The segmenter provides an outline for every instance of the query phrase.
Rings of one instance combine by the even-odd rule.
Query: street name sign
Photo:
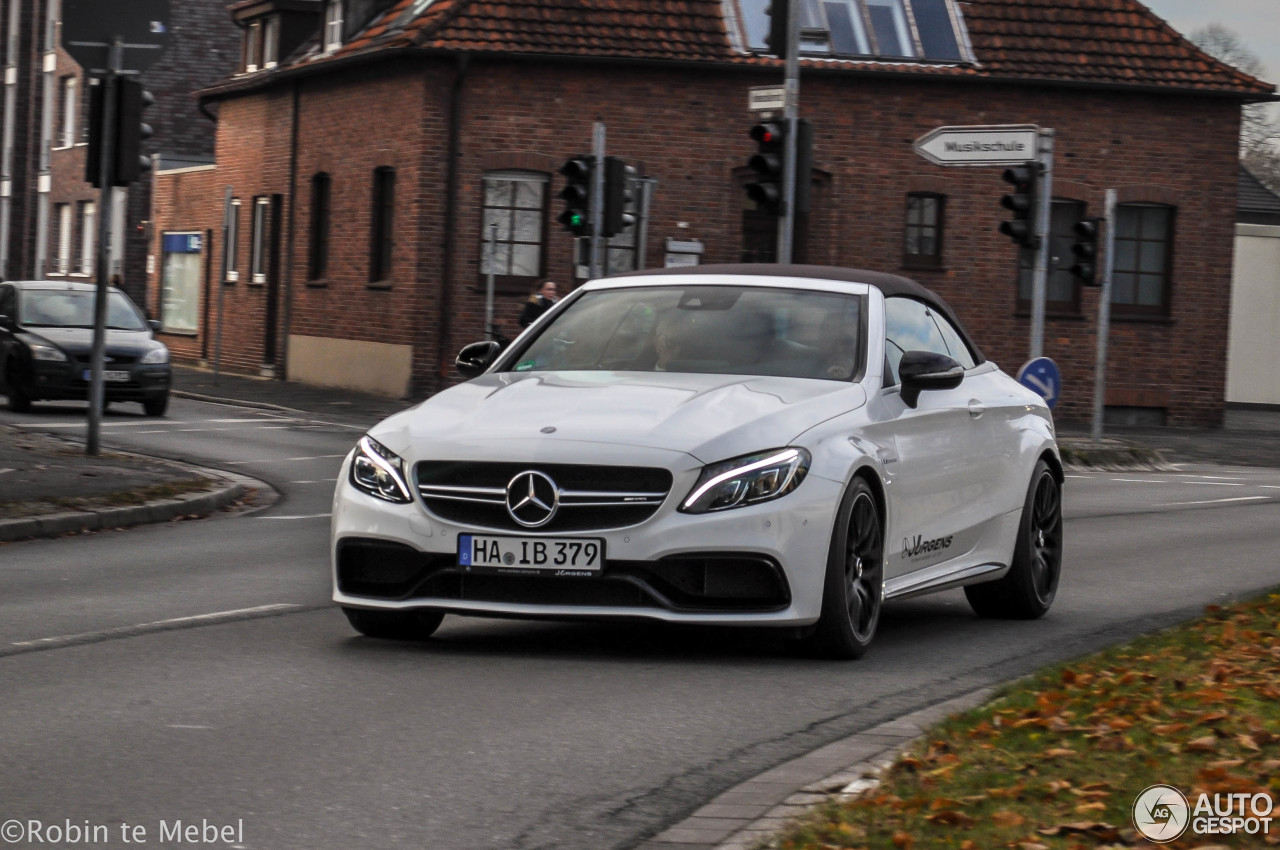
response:
[[[915,141],[914,148],[917,153],[935,164],[945,166],[990,166],[1019,164],[1037,159],[1039,127],[1035,125],[973,125],[969,126],[947,126],[936,128]]]
[[[786,92],[784,86],[758,86],[749,89],[749,98],[748,109],[754,111],[775,111],[784,109],[786,104]]]

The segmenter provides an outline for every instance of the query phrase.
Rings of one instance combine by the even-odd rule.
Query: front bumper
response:
[[[420,501],[401,505],[380,501],[349,485],[350,456],[344,464],[334,498],[331,541],[333,601],[345,606],[396,610],[430,608],[463,614],[561,619],[641,618],[674,622],[731,625],[802,626],[815,622],[819,616],[832,524],[841,493],[840,485],[811,474],[796,491],[772,502],[710,514],[693,515],[676,512],[676,504],[693,486],[698,469],[677,472],[671,493],[652,519],[626,528],[541,536],[603,538],[607,560],[600,574],[588,577],[521,574],[478,574],[458,566],[458,534],[512,534],[450,523],[429,514]]]
[[[32,399],[59,400],[87,400],[89,393],[88,366],[77,358],[67,361],[33,361],[30,388]],[[128,373],[127,380],[103,380],[104,399],[108,401],[143,401],[164,396],[170,391],[172,380],[171,364],[133,364],[121,365],[106,364],[104,371]]]

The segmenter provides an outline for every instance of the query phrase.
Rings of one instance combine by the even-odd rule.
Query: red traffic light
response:
[[[778,122],[763,122],[753,126],[749,132],[751,138],[762,146],[780,145],[785,135],[785,126]]]

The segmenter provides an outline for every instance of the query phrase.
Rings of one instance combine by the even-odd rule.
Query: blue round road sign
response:
[[[1054,361],[1046,357],[1034,358],[1023,365],[1017,373],[1016,379],[1019,383],[1041,395],[1045,400],[1050,409],[1054,407],[1060,395],[1061,389],[1061,379],[1060,372]]]

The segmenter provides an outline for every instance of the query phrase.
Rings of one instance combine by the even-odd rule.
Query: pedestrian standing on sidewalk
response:
[[[529,299],[525,304],[519,317],[520,328],[526,328],[552,307],[557,300],[557,286],[552,280],[543,280],[536,285],[530,295]]]

